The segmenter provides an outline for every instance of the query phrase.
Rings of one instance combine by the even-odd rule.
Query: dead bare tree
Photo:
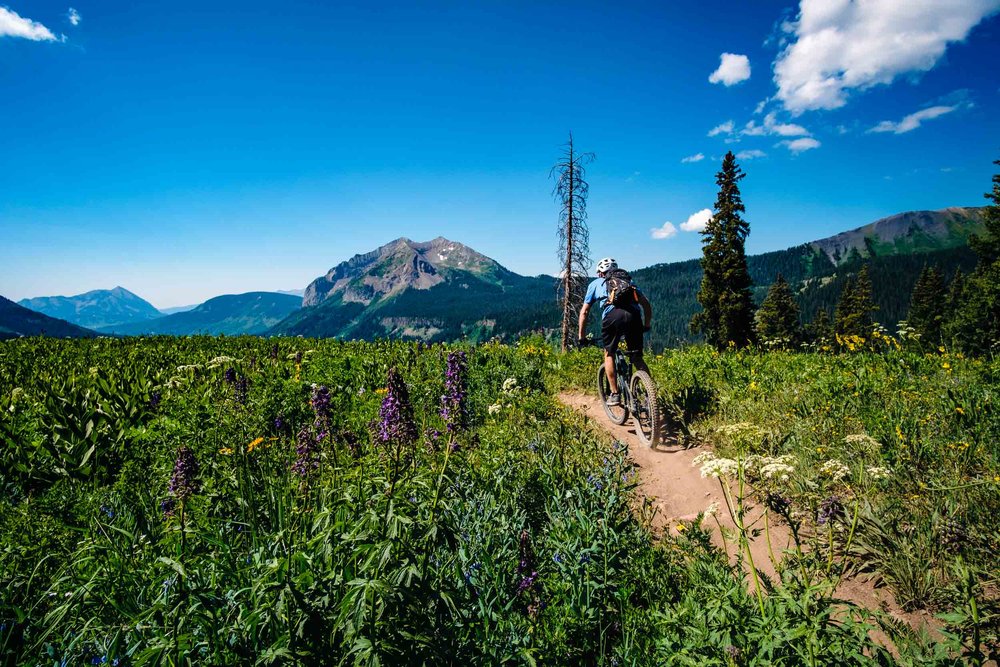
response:
[[[563,156],[551,170],[550,176],[556,180],[553,195],[561,205],[559,224],[559,246],[558,255],[561,268],[561,273],[557,296],[562,308],[561,348],[564,352],[570,344],[571,333],[575,330],[586,287],[586,280],[591,261],[589,253],[589,231],[587,225],[586,203],[589,187],[585,180],[585,165],[594,159],[594,153],[575,153],[572,134],[571,133]]]

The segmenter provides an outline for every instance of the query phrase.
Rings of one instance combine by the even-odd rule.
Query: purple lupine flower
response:
[[[224,371],[223,378],[226,383],[230,385],[235,385],[237,378],[237,374],[235,370],[231,366]]]
[[[161,400],[161,395],[159,391],[152,391],[148,403],[149,409],[153,411],[157,410],[160,404]]]
[[[817,523],[821,525],[843,519],[845,515],[845,509],[838,496],[830,496],[822,501],[818,510]]]
[[[439,441],[442,435],[441,431],[437,429],[426,429],[424,435],[424,441],[426,450],[432,454],[440,450],[440,443]]]
[[[317,440],[321,441],[329,434],[330,426],[330,396],[328,388],[323,385],[316,385],[313,390],[311,402],[315,415],[315,421],[314,425],[317,432]]]
[[[172,497],[168,497],[160,502],[160,508],[166,518],[170,518],[174,516],[176,507],[176,499]]]
[[[241,405],[245,405],[247,403],[249,387],[249,380],[244,376],[241,373],[234,385],[235,395],[236,399]]]
[[[292,472],[304,478],[319,467],[318,457],[317,442],[310,430],[304,427],[300,431],[297,437],[296,458],[291,467]]]
[[[178,452],[173,471],[168,487],[170,492],[178,501],[183,502],[200,491],[200,484],[197,478],[199,473],[199,466],[192,450],[186,446],[181,446]]]
[[[523,529],[520,536],[519,551],[519,561],[516,572],[517,577],[519,581],[515,595],[520,595],[531,588],[539,575],[535,566],[535,558],[531,544],[529,530]]]
[[[415,441],[417,434],[416,425],[413,418],[413,412],[405,382],[397,370],[393,368],[388,372],[387,392],[381,404],[379,412],[379,420],[376,430],[376,438],[384,444],[408,445]]]
[[[279,433],[283,431],[285,426],[285,422],[283,414],[278,414],[274,420],[274,426],[275,430]]]
[[[458,432],[464,429],[466,425],[466,409],[465,400],[467,395],[466,384],[466,354],[463,350],[448,353],[445,378],[445,392],[441,399],[440,415],[444,419],[447,429],[450,433]]]
[[[279,347],[277,343],[272,345],[270,352],[270,358],[275,361],[278,357],[279,351]]]

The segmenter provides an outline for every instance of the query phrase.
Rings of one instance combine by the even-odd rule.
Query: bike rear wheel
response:
[[[598,391],[601,402],[608,417],[614,424],[621,425],[625,423],[629,415],[628,409],[622,405],[612,407],[607,405],[607,399],[612,393],[603,363],[598,370]],[[619,385],[622,381],[622,378],[618,378]]]
[[[656,387],[650,375],[644,371],[636,371],[633,375],[631,381],[631,392],[633,400],[634,418],[637,436],[649,447],[654,447],[662,437],[663,424],[657,399]]]

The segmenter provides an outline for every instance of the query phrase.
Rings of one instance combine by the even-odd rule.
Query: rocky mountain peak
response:
[[[460,243],[441,237],[419,243],[403,236],[370,252],[356,255],[332,268],[326,275],[316,279],[307,287],[303,299],[303,306],[315,305],[335,296],[348,303],[355,302],[366,305],[408,289],[428,289],[447,280],[449,276],[465,273],[490,282],[503,282],[511,273],[492,259]]]

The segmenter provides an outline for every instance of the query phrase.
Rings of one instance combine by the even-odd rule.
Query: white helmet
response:
[[[613,269],[617,269],[618,267],[616,260],[612,258],[608,257],[608,258],[601,259],[598,263],[596,268],[599,273],[605,273]]]

